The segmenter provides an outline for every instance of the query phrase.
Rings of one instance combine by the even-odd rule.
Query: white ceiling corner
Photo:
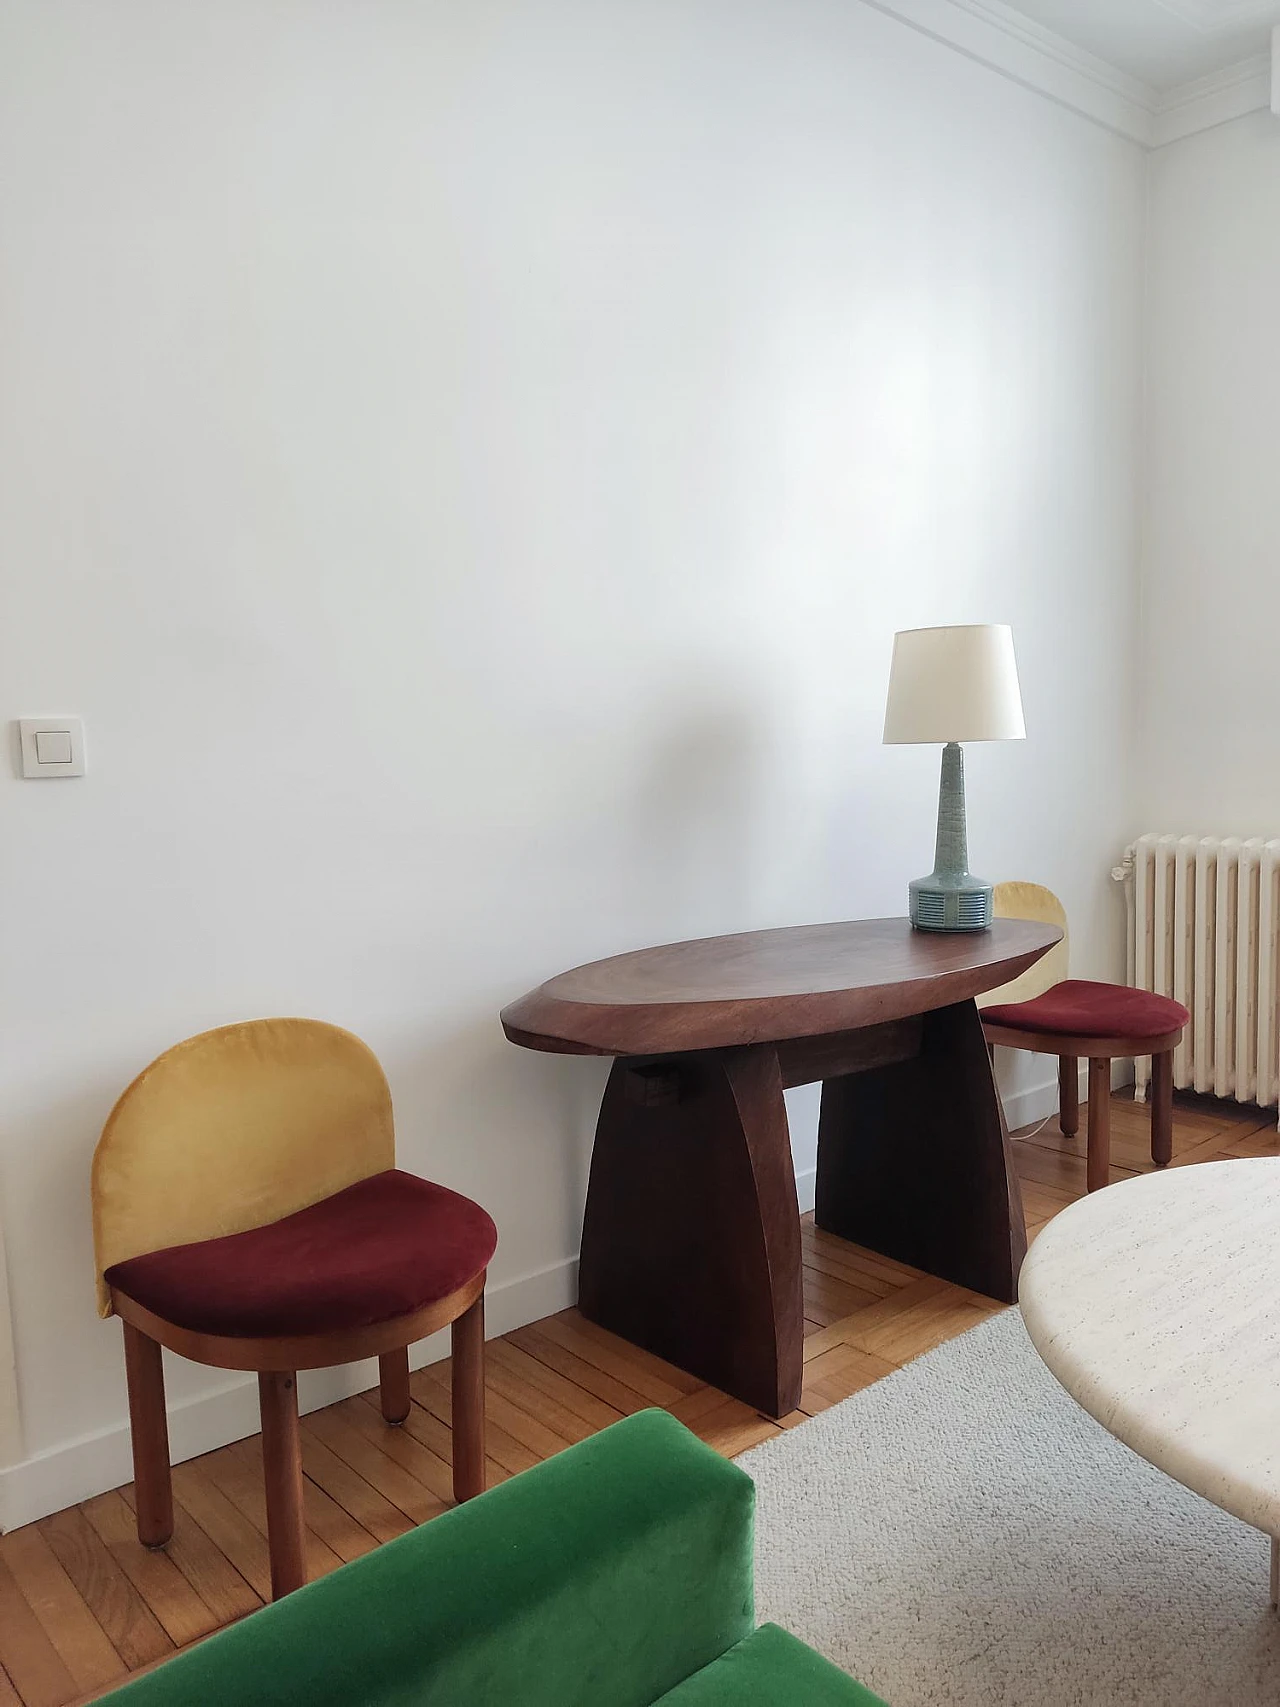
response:
[[[872,6],[1146,147],[1157,147],[1272,104],[1271,36],[1280,23],[1280,0],[864,0]]]
[[[1210,75],[1268,50],[1271,28],[1280,23],[1280,0],[1010,0],[1016,10],[1163,93]]]

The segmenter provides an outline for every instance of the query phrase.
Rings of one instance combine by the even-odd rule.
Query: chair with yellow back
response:
[[[1108,1184],[1110,1165],[1110,1079],[1112,1059],[1152,1055],[1151,1159],[1157,1166],[1167,1165],[1172,1155],[1172,1058],[1190,1016],[1185,1008],[1169,998],[1121,985],[1068,978],[1067,914],[1057,896],[1039,884],[1017,881],[999,884],[994,891],[994,916],[1054,923],[1063,927],[1063,941],[1017,979],[978,998],[987,1042],[1058,1057],[1060,1127],[1067,1137],[1078,1133],[1078,1064],[1081,1056],[1089,1060],[1089,1106],[1086,1175],[1089,1192]]]

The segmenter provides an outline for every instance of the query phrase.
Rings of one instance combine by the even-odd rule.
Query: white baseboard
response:
[[[1058,1083],[1056,1071],[1052,1078],[1019,1091],[1001,1094],[1007,1128],[1012,1132],[1048,1118],[1057,1113],[1059,1101]],[[1087,1063],[1080,1072],[1079,1095],[1083,1101],[1087,1097]]]
[[[0,1472],[0,1534],[130,1481],[132,1470],[128,1423],[122,1419],[118,1424],[17,1463]],[[256,1378],[237,1374],[218,1390],[168,1408],[172,1462],[182,1462],[259,1431]],[[572,1258],[488,1290],[486,1297],[486,1331],[491,1338],[570,1306],[577,1296],[577,1258]],[[330,1370],[302,1372],[299,1379],[300,1408],[306,1413],[370,1388],[377,1382],[377,1363],[373,1360]],[[411,1365],[418,1369],[449,1355],[448,1330],[411,1348]]]
[[[1016,1092],[1002,1093],[1006,1124],[1011,1133],[1034,1123],[1045,1120],[1057,1113],[1059,1101],[1056,1070],[1053,1076],[1036,1085]],[[1132,1084],[1134,1076],[1132,1061],[1117,1058],[1112,1063],[1111,1083],[1113,1091]],[[1082,1060],[1079,1065],[1078,1097],[1083,1110],[1088,1098],[1088,1062]]]

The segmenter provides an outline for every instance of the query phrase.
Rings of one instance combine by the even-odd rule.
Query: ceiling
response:
[[[1280,23],[1280,0],[1008,0],[1013,9],[1156,89],[1167,89],[1230,66],[1268,49],[1272,27]]]

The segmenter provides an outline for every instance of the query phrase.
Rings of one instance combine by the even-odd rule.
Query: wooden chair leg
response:
[[[1089,1193],[1102,1188],[1109,1184],[1110,1152],[1110,1061],[1106,1059],[1091,1059],[1089,1065],[1089,1101],[1086,1180]]]
[[[388,1425],[397,1426],[403,1423],[409,1415],[411,1402],[408,1347],[381,1355],[379,1361],[381,1412]]]
[[[1173,1051],[1166,1051],[1152,1058],[1151,1121],[1151,1154],[1153,1163],[1159,1166],[1166,1166],[1172,1159],[1173,1123]]]
[[[1058,1063],[1059,1093],[1059,1122],[1062,1133],[1069,1137],[1077,1135],[1079,1122],[1078,1075],[1078,1061],[1076,1057],[1060,1056]]]
[[[140,1542],[151,1549],[165,1546],[173,1533],[173,1507],[162,1354],[160,1344],[126,1321],[123,1325],[135,1490],[137,1534]]]
[[[452,1325],[452,1443],[453,1483],[455,1498],[460,1504],[485,1490],[484,1298],[482,1294]]]
[[[294,1372],[260,1372],[258,1376],[260,1402],[269,1552],[273,1600],[280,1598],[307,1582],[302,1469],[296,1379]]]

